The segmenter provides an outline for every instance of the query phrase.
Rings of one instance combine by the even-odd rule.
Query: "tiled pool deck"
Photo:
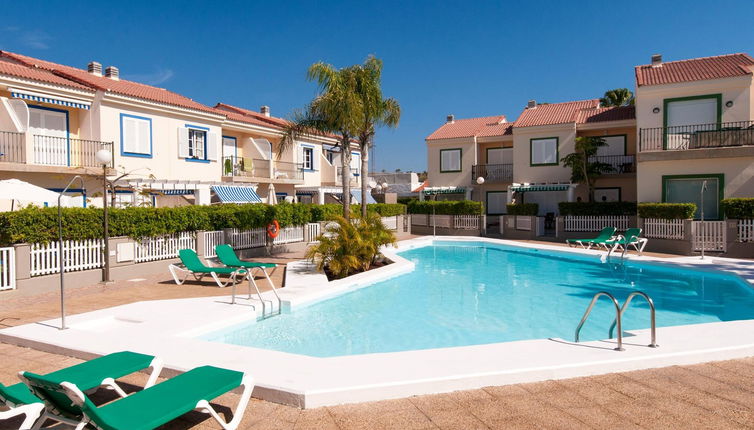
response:
[[[297,408],[256,400],[249,405],[241,429],[417,429],[614,428],[754,428],[754,357],[742,359],[685,366],[677,366],[580,378],[496,387],[394,400],[301,410]],[[227,291],[201,284],[175,285],[166,274],[135,282],[123,281],[105,287],[93,286],[71,290],[67,299],[69,314],[80,313],[138,301],[190,297],[225,295]],[[80,362],[76,359],[0,343],[0,383],[16,383],[18,370],[45,372]],[[60,309],[57,293],[16,299],[9,291],[0,303],[0,328],[55,318]],[[191,413],[165,428],[220,428],[203,414]],[[230,408],[236,404],[236,394],[229,394],[218,399],[217,403]],[[143,386],[146,375],[136,375],[124,381]],[[269,260],[282,263],[300,258],[300,255],[287,255]],[[18,428],[19,421],[0,422],[0,429]],[[277,286],[281,283],[283,275],[282,270],[273,277]]]

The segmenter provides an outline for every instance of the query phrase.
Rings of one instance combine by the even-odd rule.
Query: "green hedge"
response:
[[[457,201],[420,201],[416,200],[408,203],[408,213],[413,214],[432,214],[434,209],[434,213],[438,215],[479,215],[483,214],[483,204],[480,202],[467,200]]]
[[[118,209],[110,209],[109,228],[111,237],[126,236],[135,239],[185,231],[208,230],[220,230],[224,228],[252,229],[266,226],[273,219],[278,220],[282,227],[332,219],[342,214],[342,206],[338,204],[320,205],[281,203],[273,206],[264,204],[227,204],[208,206],[187,206],[172,208],[155,208],[133,207]],[[29,243],[44,243],[57,240],[58,231],[57,208],[39,208],[34,206],[17,211],[0,213],[0,244]],[[102,208],[63,208],[63,239],[94,239],[102,237]],[[370,204],[367,210],[386,216],[405,213],[405,206],[396,204]],[[359,209],[357,205],[352,212],[357,215]]]
[[[692,218],[696,210],[696,205],[693,203],[638,203],[638,215],[643,218],[677,219],[688,219]]]
[[[721,200],[721,207],[726,217],[733,219],[754,219],[754,198],[730,198]]]
[[[521,204],[507,204],[507,215],[531,216],[535,216],[538,214],[539,208],[537,203],[525,203]]]
[[[637,213],[637,206],[636,202],[561,202],[558,204],[560,216],[607,216],[635,216]]]

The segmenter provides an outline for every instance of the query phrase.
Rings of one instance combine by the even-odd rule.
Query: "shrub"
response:
[[[415,214],[432,214],[434,209],[436,215],[479,215],[483,214],[483,204],[479,202],[467,200],[457,201],[417,201],[409,202],[408,209],[408,213]]]
[[[621,216],[626,215],[631,216],[635,216],[637,212],[637,206],[636,202],[560,202],[558,205],[560,215],[565,216]]]
[[[387,217],[392,216],[401,215],[406,213],[406,206],[402,204],[371,203],[367,205],[367,209],[368,213],[376,213],[383,217]],[[352,205],[352,209],[354,213],[360,214],[360,205]]]
[[[677,219],[688,219],[692,218],[696,210],[696,205],[693,203],[638,203],[638,215],[643,218]]]
[[[538,214],[539,208],[537,203],[524,203],[520,204],[507,204],[507,214],[510,215],[531,216],[535,216]]]
[[[754,198],[730,198],[721,200],[722,210],[727,218],[736,219],[754,219]]]
[[[418,201],[418,198],[416,197],[398,197],[397,199],[397,203],[405,205],[409,205],[408,204],[413,201]]]

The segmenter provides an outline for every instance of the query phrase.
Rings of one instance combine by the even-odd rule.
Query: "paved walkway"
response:
[[[689,366],[680,366],[557,381],[496,387],[403,399],[304,410],[254,399],[247,409],[241,429],[406,429],[494,429],[653,428],[660,429],[675,428],[754,429],[754,357],[743,359]],[[209,283],[189,283],[180,287],[174,284],[167,273],[132,282],[123,280],[107,286],[98,285],[71,290],[67,300],[69,313],[79,313],[139,301],[229,294],[228,290],[214,287]],[[0,343],[0,383],[9,384],[18,382],[16,373],[21,370],[46,373],[81,361],[77,359]],[[54,293],[28,298],[14,297],[12,292],[4,292],[0,304],[0,328],[58,317],[59,297]],[[204,414],[191,413],[165,427],[171,429],[215,429],[220,428]],[[229,414],[239,396],[228,394],[215,400]],[[138,373],[123,380],[135,388],[144,384],[146,376]],[[284,255],[265,260],[284,263],[301,255]],[[0,422],[0,429],[18,428],[20,420]],[[112,393],[96,394],[95,401],[104,402],[112,399]],[[282,283],[284,274],[280,270],[272,277],[277,286]],[[71,428],[59,425],[53,428]]]

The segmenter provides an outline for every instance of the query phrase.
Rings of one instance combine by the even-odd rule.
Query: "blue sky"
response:
[[[376,169],[425,170],[426,164],[425,136],[441,125],[449,112],[458,118],[503,114],[513,121],[529,99],[552,102],[598,97],[607,89],[633,86],[633,66],[647,63],[651,54],[660,53],[668,60],[741,52],[754,53],[753,1],[614,2],[566,1],[539,2],[349,1],[172,2],[151,0],[122,2],[2,1],[4,19],[0,27],[0,48],[83,68],[91,60],[120,67],[122,77],[162,86],[209,105],[219,101],[255,109],[262,105],[270,105],[274,116],[287,116],[292,109],[303,106],[316,93],[315,85],[305,80],[305,71],[311,63],[322,60],[341,67],[360,62],[370,53],[384,59],[383,92],[400,100],[403,112],[400,128],[377,133]]]

